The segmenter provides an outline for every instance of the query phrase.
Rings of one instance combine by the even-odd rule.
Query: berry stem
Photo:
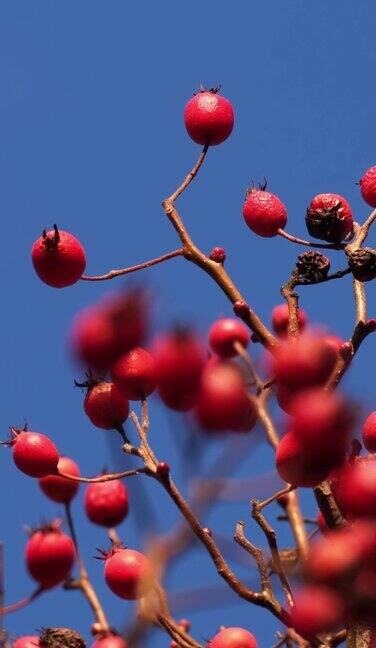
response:
[[[316,248],[338,250],[344,250],[346,246],[346,243],[334,244],[326,243],[322,243],[307,241],[305,240],[290,234],[283,229],[281,227],[278,231],[278,235],[279,235],[287,240],[296,244],[308,247],[312,247]]]
[[[30,604],[35,600],[45,591],[43,587],[38,587],[32,594],[24,598],[17,602],[1,608],[0,611],[0,615],[1,617],[7,614],[15,612],[25,607]]]
[[[135,272],[140,270],[145,269],[183,255],[184,251],[181,247],[175,250],[165,254],[153,259],[146,261],[136,265],[128,267],[122,269],[112,270],[102,275],[93,275],[95,276],[83,275],[80,280],[95,282],[98,281],[104,281],[112,279],[116,277],[121,276]]]
[[[204,161],[209,148],[209,143],[206,143],[195,165],[187,175],[179,187],[169,196],[168,200],[173,203],[174,203],[177,199],[186,189],[195,177],[200,169]]]
[[[111,481],[124,478],[138,475],[144,473],[149,473],[148,469],[144,467],[139,467],[141,468],[121,472],[117,473],[106,474],[91,478],[80,477],[71,475],[60,471],[57,472],[60,476],[72,481],[83,483],[99,483]]]

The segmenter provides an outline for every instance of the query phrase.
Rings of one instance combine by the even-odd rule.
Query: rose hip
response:
[[[128,513],[129,509],[128,492],[126,486],[119,480],[111,480],[113,481],[93,483],[88,486],[85,495],[85,510],[88,517],[93,523],[110,528],[118,525],[124,520]]]
[[[68,504],[76,495],[79,489],[79,482],[74,481],[57,475],[49,475],[40,479],[39,480],[39,486],[45,495],[54,502]],[[71,459],[67,457],[60,457],[58,463],[57,470],[77,478],[80,476],[80,471],[78,465]]]
[[[234,110],[232,105],[229,100],[219,94],[217,89],[202,90],[191,98],[186,105],[184,112],[184,120],[185,126],[190,137],[197,143],[203,145],[218,145],[227,139],[233,130],[234,122]]]
[[[85,252],[80,242],[71,234],[62,230],[58,230],[56,224],[53,230],[48,231],[44,230],[42,236],[35,241],[32,250],[32,261],[36,272],[41,280],[48,285],[57,288],[62,288],[72,285],[78,281],[84,272],[86,264]]]

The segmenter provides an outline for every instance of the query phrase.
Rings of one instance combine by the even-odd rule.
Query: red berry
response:
[[[79,482],[72,481],[63,477],[56,475],[49,475],[38,480],[41,489],[46,496],[53,501],[59,503],[69,503],[76,495],[79,489]],[[76,477],[80,477],[80,471],[78,465],[71,459],[67,457],[60,457],[57,468],[62,472]]]
[[[34,635],[35,636],[26,636],[18,638],[13,644],[12,642],[12,648],[35,648],[40,646],[39,639],[39,637]]]
[[[321,239],[333,243],[339,243],[348,237],[353,231],[353,217],[351,208],[347,201],[342,196],[332,193],[324,193],[318,195],[313,198],[307,210],[306,219],[306,224],[309,234],[315,238]]]
[[[222,628],[218,634],[211,640],[209,642],[208,646],[211,648],[258,648],[258,643],[253,635],[245,629],[237,627],[232,627],[228,628]]]
[[[75,548],[72,540],[60,530],[60,525],[54,524],[38,530],[33,533],[26,546],[25,556],[28,570],[31,576],[45,589],[49,589],[63,582],[69,575],[72,568],[75,557]]]
[[[302,588],[294,597],[294,605],[290,611],[292,627],[301,635],[308,638],[314,635],[335,630],[341,621],[343,613],[343,605],[340,597],[335,591],[323,586],[315,585],[310,585]]]
[[[338,497],[347,514],[356,517],[362,516],[371,517],[376,515],[376,455],[369,455],[365,457],[360,457],[352,462],[343,470],[342,477],[338,492]]]
[[[12,427],[12,440],[9,442],[13,449],[13,458],[16,465],[20,470],[29,476],[39,478],[56,473],[59,457],[57,449],[51,440],[46,436],[40,433],[24,431]]]
[[[35,241],[32,250],[32,261],[36,272],[41,280],[48,285],[56,288],[60,288],[72,285],[78,281],[84,272],[86,264],[85,252],[81,244],[72,234],[58,229],[55,224],[54,229],[47,232],[44,230],[43,235]]]
[[[156,364],[152,355],[147,351],[141,347],[137,347],[121,357],[111,368],[111,378],[115,384],[125,397],[131,400],[140,400],[150,395],[155,389],[157,382]]]
[[[219,431],[230,430],[236,430],[249,420],[250,402],[247,392],[245,380],[239,369],[233,364],[222,362],[218,362],[214,364],[208,363],[203,374],[196,409],[196,414],[199,421],[206,429]]]
[[[93,483],[88,486],[85,495],[85,510],[88,517],[93,523],[110,528],[118,525],[124,520],[128,513],[129,508],[128,493],[127,489],[121,480],[111,480],[113,481]]]
[[[218,145],[227,139],[233,130],[234,122],[234,112],[232,104],[224,97],[218,94],[218,90],[214,89],[209,91],[203,90],[195,95],[187,102],[184,112],[184,120],[185,126],[190,137],[197,143],[203,145]]]
[[[106,582],[111,591],[122,599],[131,600],[135,600],[145,595],[152,585],[152,571],[150,563],[147,557],[143,554],[135,550],[129,549],[115,548],[105,561],[105,569],[104,573]]]
[[[376,452],[376,410],[369,415],[363,425],[363,431],[362,436],[364,445],[369,452]]]
[[[313,487],[325,480],[333,466],[327,465],[328,458],[323,461],[322,457],[312,455],[309,448],[295,435],[293,431],[289,431],[281,440],[276,451],[276,464],[277,470],[283,480],[292,485],[298,487]]]
[[[304,387],[320,385],[328,378],[337,358],[337,353],[331,346],[326,343],[325,338],[311,333],[307,333],[298,338],[288,339],[282,342],[274,356],[273,365],[273,369],[276,380],[292,388],[300,389]]]
[[[97,427],[105,430],[116,429],[124,423],[129,414],[129,402],[112,382],[99,382],[88,389],[84,402],[84,409],[91,422]]]
[[[205,361],[204,350],[201,343],[194,334],[188,331],[178,330],[156,340],[153,349],[153,357],[155,358],[157,379],[162,399],[168,406],[178,405],[172,409],[185,410],[194,405]]]
[[[302,391],[295,388],[292,388],[287,385],[283,383],[277,383],[276,388],[276,397],[280,408],[285,412],[289,414],[291,413],[292,406],[294,401],[298,394]]]
[[[287,211],[285,206],[278,197],[262,188],[260,189],[252,188],[248,193],[243,208],[243,216],[246,223],[253,232],[263,237],[273,237],[277,235],[280,228],[285,228],[287,221]]]
[[[112,295],[103,300],[98,304],[85,309],[79,313],[73,325],[71,333],[71,343],[74,355],[85,365],[100,372],[106,372],[110,367],[120,356],[141,343],[144,336],[147,323],[147,304],[143,293],[134,290],[122,295]]]
[[[250,333],[247,327],[239,320],[232,318],[223,318],[215,321],[210,330],[209,335],[209,342],[213,351],[223,358],[227,358],[237,355],[237,352],[234,347],[234,343],[236,342],[240,343],[243,347],[247,347],[250,340]]]
[[[109,634],[108,636],[102,637],[98,639],[92,644],[91,648],[128,648],[127,642],[119,636],[113,634]]]
[[[376,165],[368,169],[364,174],[360,182],[361,194],[364,200],[371,206],[376,208]]]
[[[179,619],[178,625],[186,631],[184,632],[189,632],[190,628],[190,621],[184,618],[180,620]]]
[[[226,253],[224,248],[220,247],[214,247],[211,252],[209,258],[213,261],[223,264],[226,259]]]
[[[289,320],[289,314],[288,305],[285,303],[277,305],[273,308],[272,315],[272,326],[274,331],[278,336],[283,337],[287,337],[287,332]],[[305,312],[303,309],[299,309],[298,314],[298,318],[299,330],[303,331],[307,323],[307,317]]]

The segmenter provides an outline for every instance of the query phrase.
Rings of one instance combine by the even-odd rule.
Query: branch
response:
[[[345,243],[336,244],[324,243],[313,242],[304,240],[297,237],[288,233],[284,229],[280,228],[278,231],[279,235],[289,241],[303,246],[325,249],[340,250],[346,247]]]
[[[328,482],[326,481],[314,488],[314,493],[317,503],[326,523],[329,528],[338,528],[344,525],[345,521],[338,507]]]
[[[267,571],[267,565],[265,561],[264,555],[262,550],[254,545],[246,538],[244,530],[245,528],[245,523],[241,521],[236,524],[236,531],[234,537],[235,542],[244,549],[255,559],[260,576],[260,579],[263,592],[267,592],[271,597],[274,596],[270,580]]]
[[[141,468],[120,472],[118,473],[104,474],[96,477],[90,478],[74,476],[66,473],[59,470],[58,475],[72,481],[83,483],[101,483],[120,479],[137,475],[142,474],[147,472],[147,467],[139,467]]]
[[[165,254],[161,256],[136,265],[116,270],[112,270],[105,274],[93,276],[83,275],[80,280],[95,282],[98,281],[104,281],[112,279],[116,277],[121,276],[135,272],[140,270],[145,269],[164,262],[179,256],[182,256],[184,252],[182,248],[179,248],[171,252]]]
[[[210,144],[206,144],[203,149],[196,163],[192,169],[187,175],[179,187],[169,196],[168,200],[172,203],[176,201],[178,197],[182,194],[196,176],[204,161]]]

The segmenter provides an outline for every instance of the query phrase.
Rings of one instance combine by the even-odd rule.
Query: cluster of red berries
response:
[[[41,636],[32,635],[20,637],[12,644],[12,648],[51,648],[51,641],[45,642],[43,636],[47,633],[44,631]],[[103,635],[94,641],[91,648],[128,648],[127,642],[118,635],[111,632],[109,634]],[[75,641],[74,644],[86,645],[78,637],[74,636]],[[68,637],[69,646],[73,645],[72,637]],[[63,635],[65,630],[65,634],[68,634],[67,629],[61,629],[62,630],[59,634]],[[63,645],[61,641],[58,642],[59,648]],[[78,635],[71,630],[71,634]]]

